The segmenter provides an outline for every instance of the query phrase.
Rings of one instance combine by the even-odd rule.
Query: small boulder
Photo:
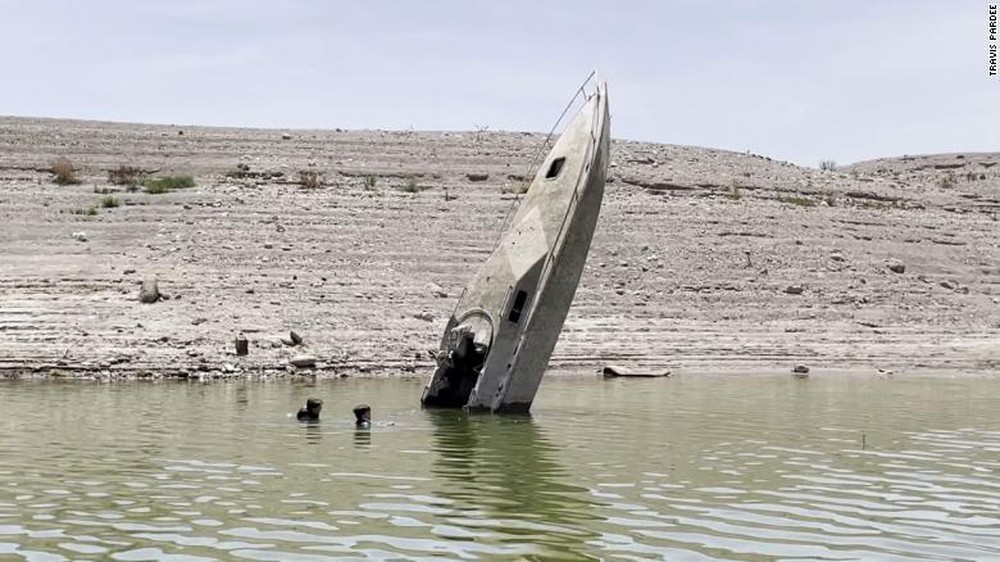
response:
[[[288,362],[293,366],[297,368],[312,368],[316,366],[317,361],[315,357],[311,355],[305,354],[300,354],[302,355],[297,355]]]
[[[432,313],[424,311],[426,312],[420,312],[413,315],[414,318],[425,321],[430,322],[434,320],[434,316]]]
[[[85,233],[81,231],[77,231],[72,233],[72,238],[73,238],[77,241],[81,242],[85,242],[87,241],[87,237]]]
[[[440,298],[447,298],[448,294],[443,288],[435,283],[428,283],[428,289],[435,297]]]
[[[142,283],[140,293],[140,302],[145,303],[154,303],[160,299],[160,294],[157,281],[155,277],[146,277]]]
[[[891,272],[899,274],[903,274],[905,271],[905,264],[898,260],[891,260],[888,264],[888,268]]]
[[[785,288],[784,293],[791,295],[800,295],[804,292],[804,288],[800,285],[792,285]]]
[[[298,334],[294,331],[290,331],[290,335],[289,338],[294,345],[301,345],[303,342],[303,338]]]
[[[470,173],[466,175],[466,176],[469,181],[474,182],[480,182],[485,181],[489,179],[489,174],[483,173]]]
[[[810,370],[808,366],[800,364],[798,364],[793,367],[792,372],[796,374],[808,374]]]

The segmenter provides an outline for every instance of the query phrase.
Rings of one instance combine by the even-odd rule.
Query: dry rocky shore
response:
[[[294,372],[323,375],[429,375],[440,333],[465,283],[490,251],[543,136],[534,134],[487,132],[282,131],[143,125],[2,117],[0,126],[0,376],[133,377],[252,377]],[[954,154],[883,159],[826,170],[801,167],[756,155],[694,147],[615,141],[605,200],[590,257],[552,364],[557,369],[590,374],[606,362],[685,373],[770,371],[788,373],[796,363],[822,372],[994,374],[1000,367],[1000,154]],[[151,177],[191,175],[197,186],[156,194],[109,183],[109,171],[133,166]],[[81,184],[58,185],[49,169],[57,158],[67,158]],[[234,342],[242,333],[249,353],[238,357]],[[152,303],[139,301],[144,281]],[[154,278],[161,296],[150,296]]]

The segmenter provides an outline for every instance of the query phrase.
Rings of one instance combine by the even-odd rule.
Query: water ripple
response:
[[[391,381],[193,385],[93,385],[12,382],[5,387],[5,408],[0,418],[0,558],[31,560],[231,560],[451,559],[798,560],[1000,560],[1000,433],[991,402],[979,398],[1000,391],[1000,380],[816,381],[797,385],[786,379],[720,378],[608,382],[589,379],[547,379],[533,417],[470,416],[459,412],[424,412],[413,407],[420,383]],[[356,433],[348,417],[302,427],[287,417],[309,395],[324,396],[333,412],[377,398],[376,415],[395,423]],[[60,415],[46,417],[36,406],[41,403]]]

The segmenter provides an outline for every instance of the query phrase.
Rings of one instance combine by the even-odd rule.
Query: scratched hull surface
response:
[[[467,287],[444,331],[436,369],[421,401],[426,406],[463,407],[480,410],[522,412],[530,408],[573,299],[586,259],[602,202],[609,150],[610,129],[606,86],[600,85],[572,120],[544,160],[514,218],[485,264]]]

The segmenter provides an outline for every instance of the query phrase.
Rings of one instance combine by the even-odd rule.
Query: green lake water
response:
[[[123,383],[5,381],[0,386],[0,560],[391,560],[427,559],[790,560],[1000,560],[1000,380],[960,378],[874,380],[858,378],[716,377],[628,380],[548,376],[530,417],[505,417],[419,409],[422,381],[349,379],[311,382]],[[323,418],[318,424],[298,424],[291,415],[310,395],[325,399]],[[371,403],[376,425],[369,431],[355,431],[350,410],[359,402]]]

